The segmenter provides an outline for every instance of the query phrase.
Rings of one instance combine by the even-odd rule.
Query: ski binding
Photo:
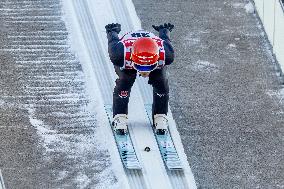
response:
[[[169,128],[168,129],[164,134],[160,134],[156,132],[154,128],[153,129],[155,136],[160,152],[161,156],[166,167],[170,170],[182,170],[182,165],[179,157],[172,139],[172,137],[170,133]],[[152,127],[152,105],[150,104],[145,104],[145,107],[149,121]]]
[[[112,105],[105,105],[105,109],[109,120],[109,123],[112,129],[115,140],[120,156],[121,160],[123,164],[126,169],[131,169],[138,170],[142,169],[139,161],[136,154],[131,138],[129,132],[125,132],[124,134],[118,133],[115,131],[112,125]]]

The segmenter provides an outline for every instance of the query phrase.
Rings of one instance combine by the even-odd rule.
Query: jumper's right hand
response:
[[[121,30],[121,25],[117,23],[112,23],[105,26],[105,28],[107,33],[111,32],[112,31],[116,31],[114,32],[119,33]]]

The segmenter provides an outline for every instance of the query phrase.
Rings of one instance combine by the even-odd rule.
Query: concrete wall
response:
[[[282,70],[282,74],[284,71],[284,10],[283,1],[281,0],[254,0],[256,8],[257,11],[262,22],[270,42],[273,47],[273,51],[277,59],[278,60]]]

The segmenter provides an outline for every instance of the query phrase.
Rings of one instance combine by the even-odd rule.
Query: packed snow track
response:
[[[111,130],[107,123],[107,115],[104,116],[105,121],[105,133],[109,139],[109,149],[115,171],[118,175],[118,179],[125,185],[124,188],[135,189],[143,188],[184,189],[194,189],[196,186],[192,173],[187,161],[175,123],[171,115],[170,122],[170,130],[173,136],[173,139],[179,155],[182,162],[183,170],[166,170],[161,157],[152,129],[149,125],[147,116],[144,105],[151,104],[152,96],[152,90],[148,85],[145,79],[139,78],[133,87],[129,107],[129,115],[130,123],[129,128],[137,155],[142,165],[142,170],[127,170],[123,168],[119,156]],[[123,33],[141,28],[140,23],[132,3],[130,0],[124,1],[123,0],[91,1],[71,0],[64,0],[64,8],[66,15],[66,19],[70,26],[71,36],[75,49],[78,53],[85,73],[88,77],[90,83],[97,83],[101,92],[101,96],[103,103],[100,108],[104,109],[103,105],[108,105],[112,103],[112,93],[114,85],[115,75],[113,67],[108,57],[106,36],[104,28],[106,24],[116,22],[122,24]],[[151,148],[151,152],[145,152],[144,149],[147,145]]]

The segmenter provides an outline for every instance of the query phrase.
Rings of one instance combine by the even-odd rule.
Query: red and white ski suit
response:
[[[120,39],[116,32],[112,31],[107,34],[108,42],[108,50],[110,59],[114,66],[116,74],[118,75],[118,79],[116,81],[116,85],[113,92],[113,116],[117,114],[128,114],[128,106],[131,88],[134,84],[137,73],[137,71],[133,68],[133,64],[131,58],[132,45],[134,41],[141,37],[150,37],[156,41],[160,50],[159,53],[158,67],[150,73],[148,83],[153,86],[153,102],[152,111],[153,115],[158,114],[167,114],[168,110],[169,91],[169,87],[167,78],[166,73],[166,66],[172,63],[174,59],[174,51],[170,41],[169,34],[169,30],[165,28],[159,31],[159,38],[152,33],[142,30],[127,33]]]

